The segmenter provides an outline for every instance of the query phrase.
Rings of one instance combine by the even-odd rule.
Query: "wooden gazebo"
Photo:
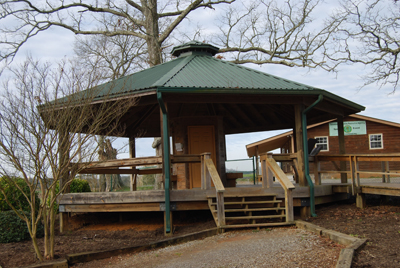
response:
[[[152,171],[136,170],[136,166],[160,164],[164,167],[151,172],[162,172],[166,190],[143,191],[118,193],[64,194],[60,201],[60,212],[121,211],[165,211],[166,233],[171,232],[171,221],[169,214],[174,210],[201,209],[211,209],[218,225],[222,228],[228,228],[225,221],[224,202],[223,192],[226,204],[231,197],[232,208],[245,213],[245,217],[252,223],[259,219],[253,215],[258,209],[263,209],[256,202],[264,202],[263,197],[274,195],[273,200],[285,198],[285,208],[290,210],[283,216],[287,222],[293,221],[293,198],[306,199],[313,198],[314,190],[308,190],[311,186],[306,174],[308,158],[304,151],[306,125],[333,119],[342,120],[344,116],[360,112],[364,107],[324,90],[288,80],[218,59],[212,56],[218,53],[218,47],[194,41],[173,48],[172,54],[178,58],[168,62],[101,85],[104,90],[98,92],[108,92],[107,96],[99,94],[95,100],[100,101],[104,98],[111,102],[113,98],[137,98],[137,103],[120,121],[126,131],[121,135],[130,138],[131,150],[131,158],[91,164],[84,172],[89,173],[138,174]],[[225,135],[231,134],[284,129],[294,129],[299,180],[299,189],[295,188],[284,176],[276,163],[265,155],[262,159],[265,166],[264,171],[263,187],[227,187],[225,167],[226,155]],[[143,137],[162,137],[163,157],[135,158],[134,139],[139,135]],[[283,189],[274,190],[271,173],[281,182]],[[310,203],[300,201],[296,205],[310,208]],[[171,180],[177,181],[172,190]],[[135,190],[133,179],[131,189]],[[120,167],[132,167],[124,170]],[[253,214],[250,209],[253,203]],[[327,193],[326,189],[320,192]]]

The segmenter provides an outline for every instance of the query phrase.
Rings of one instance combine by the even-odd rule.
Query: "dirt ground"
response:
[[[375,198],[370,198],[366,201],[368,207],[364,210],[357,209],[354,203],[347,202],[316,207],[317,217],[308,219],[308,221],[317,225],[361,238],[367,238],[367,243],[355,256],[352,267],[400,267],[400,198],[390,200]],[[77,215],[73,217],[75,230],[66,232],[62,235],[58,234],[56,238],[56,258],[63,258],[66,254],[118,248],[143,244],[165,239],[163,232],[163,213],[135,213],[131,214],[123,213],[121,223],[119,213],[104,213],[101,214]],[[0,244],[0,266],[4,268],[29,265],[35,262],[32,246],[30,240],[25,242]],[[174,236],[178,236],[215,227],[215,224],[208,210],[203,212],[179,213],[174,214],[175,231]]]
[[[368,196],[367,201],[367,208],[363,210],[357,209],[355,203],[348,202],[323,206],[316,209],[317,217],[309,219],[309,222],[319,226],[334,230],[353,236],[361,238],[367,238],[367,244],[357,252],[353,260],[352,267],[400,267],[400,198],[392,197],[388,198],[384,196],[380,197],[374,196]]]

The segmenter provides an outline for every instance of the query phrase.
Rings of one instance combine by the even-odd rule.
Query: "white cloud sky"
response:
[[[381,88],[376,85],[370,85],[361,89],[359,88],[363,84],[361,76],[369,71],[363,66],[342,66],[337,75],[319,70],[308,71],[308,69],[292,68],[276,65],[246,65],[250,67],[265,72],[309,85],[315,87],[321,88],[343,97],[366,107],[366,110],[360,114],[400,123],[400,112],[398,103],[400,102],[400,93],[389,94],[394,89],[390,86],[385,86]],[[48,61],[53,61],[73,55],[73,50],[74,34],[68,31],[61,29],[54,28],[50,30],[39,34],[26,43],[14,61],[17,62],[23,60],[29,52],[35,57]],[[236,159],[247,158],[245,145],[284,132],[282,131],[261,132],[236,135],[228,135],[226,139],[227,143],[227,153],[228,159]],[[193,26],[202,21],[202,26],[207,32],[211,32],[215,31],[215,19],[220,9],[214,11],[205,9],[193,14],[190,18],[190,22]],[[136,156],[147,156],[154,155],[154,149],[151,148],[152,139],[144,139],[137,139],[136,152]],[[120,144],[126,143],[128,141],[119,141]],[[119,157],[127,157],[126,153]]]

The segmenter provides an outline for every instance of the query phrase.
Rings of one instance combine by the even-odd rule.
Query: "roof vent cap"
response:
[[[196,54],[203,54],[211,56],[213,56],[218,53],[219,49],[219,48],[209,44],[193,40],[193,41],[188,42],[178,46],[175,46],[172,51],[171,54],[176,57],[185,56]]]

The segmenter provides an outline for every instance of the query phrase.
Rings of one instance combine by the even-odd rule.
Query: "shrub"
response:
[[[87,192],[91,192],[90,186],[88,181],[82,179],[76,178],[74,179],[73,179],[70,185],[70,193],[78,193]],[[60,192],[59,191],[59,182],[57,182],[56,189],[56,193]]]
[[[18,191],[17,187],[12,183],[9,182],[10,178],[5,177],[0,177],[0,187],[4,189],[6,195],[8,200],[17,210],[24,211],[30,211],[31,208],[27,199],[23,194],[24,192],[29,198],[30,194],[30,190],[28,185],[24,179],[18,178],[11,178],[16,184],[18,184],[23,191],[22,193],[19,189]],[[4,195],[0,191],[0,211],[7,211],[12,209],[7,203]],[[40,201],[37,193],[35,193],[36,197],[35,211],[38,211],[40,205]]]
[[[88,181],[82,179],[76,178],[74,179],[73,179],[70,185],[70,193],[74,193],[91,192],[91,189]],[[54,209],[55,213],[59,213],[58,212],[59,207],[57,203],[54,204]],[[59,191],[59,182],[57,182],[55,191],[56,193],[56,195]],[[49,205],[49,200],[48,203]]]
[[[0,212],[0,243],[18,242],[30,239],[30,235],[27,226],[26,222],[19,218],[13,210],[6,211]],[[40,223],[37,228],[37,237],[44,237],[44,229],[42,224]],[[30,218],[30,212],[22,212],[29,218]]]

